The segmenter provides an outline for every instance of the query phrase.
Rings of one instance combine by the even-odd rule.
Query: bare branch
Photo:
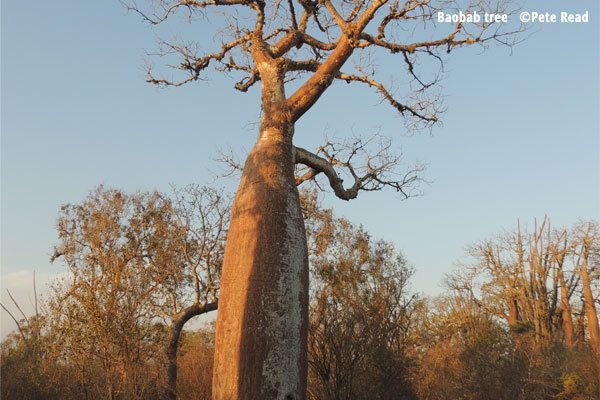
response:
[[[340,29],[345,33],[349,30],[349,25],[345,20],[338,12],[336,8],[333,5],[330,0],[323,0],[323,3],[330,14],[333,18]]]
[[[21,308],[12,295],[8,289],[6,290],[11,300],[15,306],[21,314],[22,315],[24,320],[26,321],[29,326],[30,324],[29,320],[26,315]]]
[[[325,145],[321,146],[315,154],[298,147],[294,148],[295,162],[309,167],[308,171],[296,178],[297,185],[315,178],[322,172],[328,179],[330,185],[337,197],[346,200],[355,199],[359,191],[376,191],[388,187],[393,188],[405,198],[416,195],[413,189],[415,184],[422,180],[421,175],[425,168],[423,165],[418,165],[403,174],[398,174],[395,170],[400,162],[400,158],[391,154],[391,141],[377,134],[367,140],[356,138],[351,142],[337,143],[327,141]],[[352,186],[344,187],[342,178],[336,169],[342,168],[353,181]],[[368,145],[377,139],[377,150],[373,152],[368,151]],[[358,163],[357,158],[361,159]]]
[[[151,66],[147,70],[147,82],[158,85],[178,87],[190,82],[200,79],[200,73],[208,67],[211,61],[222,62],[226,68],[233,69],[240,69],[249,72],[254,76],[255,72],[250,68],[238,66],[230,55],[229,62],[223,61],[226,56],[235,48],[249,42],[251,38],[249,32],[227,43],[222,44],[221,52],[213,53],[200,57],[196,56],[195,51],[191,45],[170,43],[161,40],[161,48],[165,49],[158,54],[162,56],[173,53],[177,53],[181,55],[183,60],[176,69],[188,72],[189,76],[187,79],[177,82],[164,79],[157,79],[152,75]],[[240,84],[240,90],[244,88],[244,84]],[[256,82],[256,77],[252,83]]]
[[[418,122],[423,122],[426,128],[438,122],[438,114],[440,111],[437,107],[436,102],[425,99],[417,99],[416,103],[410,106],[401,103],[393,97],[389,90],[381,83],[371,78],[367,74],[357,75],[339,72],[335,74],[335,79],[342,80],[348,83],[357,82],[365,84],[376,89],[382,95],[383,99],[395,108],[402,115],[409,115],[416,118]],[[323,64],[313,60],[309,60],[297,61],[286,59],[286,71],[315,71]],[[406,61],[409,65],[409,69],[417,81],[422,85],[422,89],[426,89],[436,82],[425,84],[412,72],[412,65],[405,54]]]
[[[364,30],[367,25],[372,19],[375,13],[387,0],[375,0],[356,22],[350,27],[346,26],[343,33],[337,41],[335,49],[323,63],[318,68],[310,78],[288,99],[287,104],[290,110],[292,121],[297,121],[320,97],[331,84],[335,76],[339,73],[340,69],[351,56],[356,45],[357,35]]]
[[[209,0],[205,1],[183,0],[178,1],[168,6],[163,7],[163,11],[161,15],[153,14],[152,16],[145,13],[138,7],[136,2],[134,1],[129,5],[126,1],[121,0],[121,4],[125,6],[128,11],[132,11],[138,14],[147,22],[154,25],[162,23],[172,14],[182,7],[186,7],[190,12],[195,9],[201,9],[212,6],[249,5],[251,2],[247,0]]]
[[[6,311],[15,323],[21,336],[24,342],[25,341],[28,340],[27,339],[24,333],[24,331],[20,323],[12,313],[1,303],[0,302],[0,307]]]
[[[368,86],[376,88],[387,102],[388,102],[402,114],[402,115],[409,114],[425,122],[427,126],[437,122],[438,120],[436,109],[430,110],[430,106],[436,105],[432,102],[418,103],[413,106],[409,106],[399,103],[382,84],[366,76],[362,76],[340,73],[337,78],[345,81],[349,83],[352,82],[359,82],[367,84]]]
[[[243,164],[240,160],[237,154],[235,154],[233,150],[230,145],[225,152],[222,148],[217,148],[217,157],[213,159],[225,165],[225,169],[217,174],[215,174],[217,178],[231,177],[232,176],[241,174],[243,171]]]

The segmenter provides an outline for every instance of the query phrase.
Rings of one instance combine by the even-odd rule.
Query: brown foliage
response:
[[[178,374],[178,398],[181,400],[209,400],[211,397],[211,392],[214,349],[214,325],[207,329],[186,333],[184,337],[179,351],[178,364],[178,370],[182,372]]]
[[[364,229],[334,215],[332,210],[322,208],[314,192],[304,192],[301,196],[311,258],[311,284],[308,397],[318,400],[387,399],[593,400],[600,394],[600,362],[593,349],[587,298],[598,301],[598,240],[595,221],[580,222],[572,230],[552,230],[544,223],[532,235],[518,229],[469,248],[476,262],[464,264],[463,275],[453,275],[449,292],[436,299],[422,299],[408,290],[412,269],[389,242],[374,240]],[[179,293],[162,288],[149,297],[142,295],[156,276],[166,276],[165,272],[151,270],[150,262],[137,263],[133,245],[149,250],[154,242],[158,268],[173,268],[172,273],[190,274],[189,263],[173,264],[186,258],[168,250],[169,243],[160,236],[182,225],[169,226],[156,224],[163,209],[148,202],[159,197],[128,197],[115,191],[100,191],[83,206],[64,209],[60,220],[61,234],[74,240],[64,240],[56,249],[66,255],[72,280],[58,284],[53,297],[43,304],[38,315],[19,322],[20,330],[1,342],[2,399],[165,399],[164,374],[167,358],[164,351],[170,325],[156,322],[154,311],[175,300],[196,297],[193,287],[177,286]],[[210,399],[214,351],[214,328],[192,332],[183,331],[177,350],[177,394],[179,399]],[[575,343],[570,347],[563,332],[565,306],[562,295],[566,293],[575,333]],[[537,318],[549,314],[548,335],[542,335]],[[517,299],[518,318],[510,325],[511,300]],[[129,213],[142,208],[151,215]],[[148,271],[150,276],[135,276]]]
[[[395,251],[391,243],[373,240],[367,232],[344,219],[333,218],[331,211],[315,207],[316,201],[314,194],[304,193],[303,202],[309,235],[312,277],[309,337],[309,399],[380,399],[411,398],[411,389],[407,382],[407,372],[410,366],[411,326],[419,299],[408,292],[408,281],[412,272],[405,259]]]
[[[598,349],[598,319],[594,304],[599,294],[598,258],[600,245],[597,221],[580,222],[571,229],[552,229],[546,217],[540,225],[535,224],[531,233],[518,226],[516,230],[503,232],[490,239],[485,240],[468,247],[469,261],[460,265],[447,281],[450,288],[461,293],[486,311],[503,319],[516,331],[531,329],[538,343],[548,343],[558,337],[570,348],[575,344],[573,322],[577,316],[575,310],[583,308],[587,322],[587,335],[594,349]]]

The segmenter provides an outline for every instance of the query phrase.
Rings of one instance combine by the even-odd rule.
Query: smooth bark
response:
[[[582,281],[585,303],[585,310],[590,338],[591,345],[596,354],[600,354],[600,331],[598,319],[594,304],[594,300],[590,284],[590,280],[587,268],[587,260],[589,256],[589,251],[586,247],[584,251],[583,260],[580,271]]]
[[[165,354],[167,358],[167,395],[168,399],[177,400],[177,356],[181,332],[184,326],[192,317],[216,310],[218,303],[214,302],[204,305],[197,303],[187,307],[177,314],[172,317],[172,321],[169,327],[167,337],[167,342],[165,350]]]
[[[291,138],[293,131],[290,124],[286,130],[279,130],[272,120],[267,123],[246,162],[240,186],[233,205],[230,228],[223,266],[215,348],[215,359],[213,381],[213,399],[270,399],[293,400],[305,398],[307,370],[308,295],[308,263],[306,238],[297,189],[295,185]]]
[[[569,301],[569,297],[568,292],[565,281],[561,262],[559,266],[558,273],[558,277],[560,286],[561,302],[561,310],[563,331],[564,333],[565,344],[567,348],[572,348],[574,344],[574,328],[572,318],[572,312]]]

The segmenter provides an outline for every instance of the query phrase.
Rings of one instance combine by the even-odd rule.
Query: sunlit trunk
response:
[[[562,323],[565,341],[566,348],[572,348],[574,343],[574,329],[573,325],[571,308],[569,303],[568,292],[565,281],[562,266],[558,270],[558,275],[560,286],[561,299],[561,303]]]
[[[594,304],[594,298],[591,289],[589,275],[587,269],[587,261],[588,255],[586,250],[583,260],[580,272],[582,279],[583,289],[585,301],[585,311],[588,324],[590,339],[593,349],[598,354],[600,354],[600,329],[597,315]]]
[[[305,398],[307,367],[308,295],[308,264],[306,238],[297,189],[294,182],[294,167],[291,142],[293,131],[292,124],[265,123],[264,117],[260,137],[247,159],[239,188],[233,205],[230,226],[223,265],[216,332],[213,384],[213,399],[270,399],[293,400]]]

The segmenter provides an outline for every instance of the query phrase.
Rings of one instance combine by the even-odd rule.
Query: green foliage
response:
[[[533,330],[534,329],[531,323],[532,322],[524,321],[517,321],[517,322],[509,326],[511,331],[517,334],[529,332]]]

